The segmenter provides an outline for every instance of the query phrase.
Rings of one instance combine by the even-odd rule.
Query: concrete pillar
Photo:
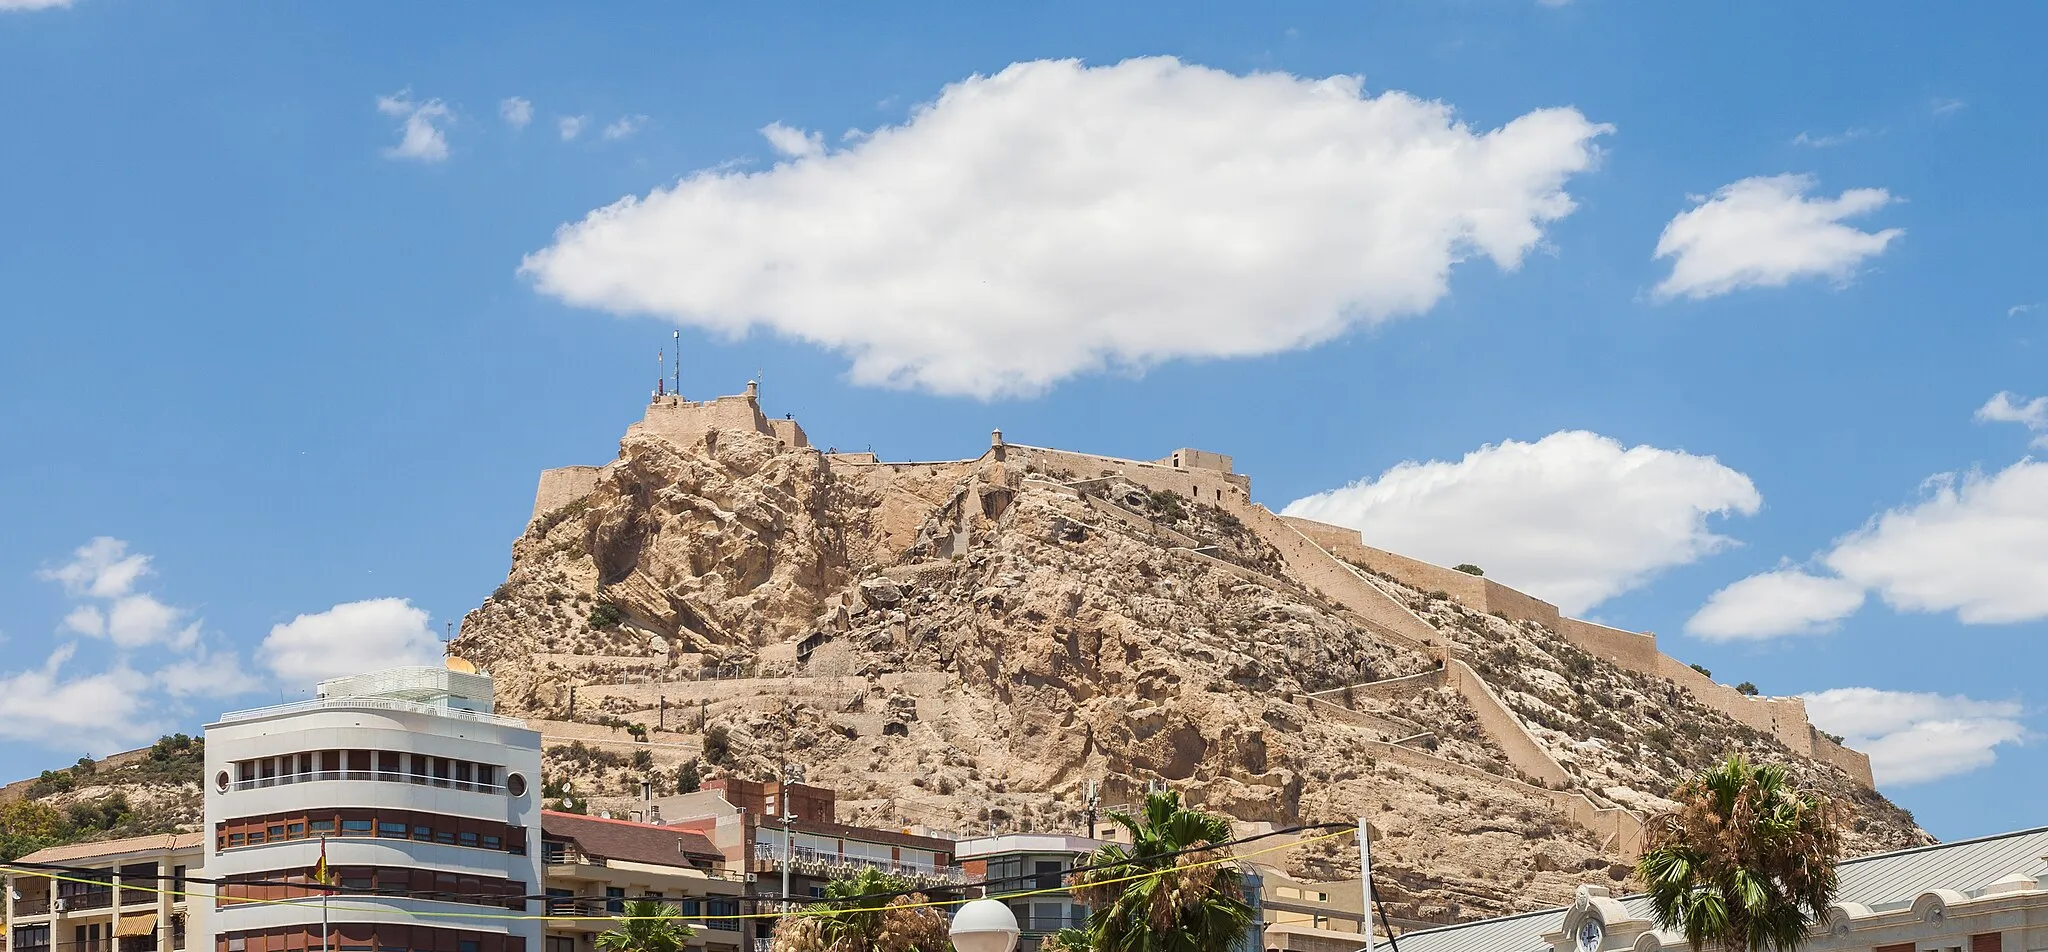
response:
[[[107,952],[118,952],[119,941],[118,936],[121,920],[121,909],[124,901],[121,874],[118,866],[112,871],[111,882],[111,918],[106,939]]]
[[[58,905],[58,889],[59,881],[55,874],[51,874],[48,881],[48,893],[51,933],[50,948],[55,951],[61,944],[67,944],[71,942],[69,935],[68,911],[60,911]]]
[[[172,934],[171,911],[174,899],[171,893],[173,887],[172,874],[174,860],[167,856],[158,861],[158,877],[156,898],[157,920],[157,952],[172,952]]]
[[[13,935],[18,924],[16,914],[14,897],[16,889],[16,879],[14,873],[6,873],[4,877],[4,884],[0,887],[5,889],[4,902],[4,920],[6,927],[4,932],[0,932],[0,952],[13,952],[14,944]]]

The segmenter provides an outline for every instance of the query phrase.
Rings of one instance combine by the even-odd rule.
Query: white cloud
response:
[[[154,673],[153,680],[169,697],[181,699],[195,697],[214,698],[233,697],[253,690],[259,686],[258,680],[246,670],[238,656],[233,652],[213,653],[200,649],[191,657],[168,665]]]
[[[75,646],[66,645],[56,650],[40,668],[0,675],[0,736],[47,746],[83,747],[103,754],[126,748],[157,734],[161,725],[151,716],[146,692],[150,679],[119,663],[100,673],[67,677],[62,669],[75,653]]]
[[[411,99],[408,90],[394,95],[378,97],[377,108],[383,114],[402,118],[400,143],[383,151],[386,156],[432,163],[444,161],[449,155],[447,140],[442,125],[453,120],[453,114],[441,100],[435,99],[419,102]]]
[[[1755,514],[1763,501],[1749,478],[1711,458],[1647,446],[1625,448],[1616,440],[1585,431],[1562,431],[1532,443],[1507,441],[1471,452],[1458,462],[1401,463],[1375,478],[1294,501],[1284,513],[1360,529],[1367,544],[1442,564],[1477,563],[1493,578],[1551,602],[1567,613],[1579,614],[1616,594],[1641,586],[1660,570],[1697,560],[1731,543],[1707,528],[1708,515]]]
[[[1939,116],[1949,115],[1958,112],[1967,107],[1967,101],[1957,98],[1935,98],[1930,105],[1930,109],[1933,114]]]
[[[69,7],[73,0],[0,0],[0,12],[13,11],[29,11],[65,7]]]
[[[1677,215],[1662,232],[1653,257],[1674,259],[1672,273],[1654,289],[1658,297],[1707,298],[1750,287],[1781,287],[1798,278],[1824,277],[1842,284],[1850,280],[1861,262],[1878,254],[1905,231],[1895,228],[1869,233],[1845,224],[1841,220],[1878,210],[1894,200],[1884,188],[1849,189],[1835,199],[1807,197],[1814,183],[1810,176],[1782,175],[1745,179],[1723,187],[1710,198],[1696,198],[1697,206]]]
[[[809,132],[773,121],[759,130],[778,154],[792,158],[803,158],[821,155],[825,152],[822,134],[814,131]]]
[[[506,123],[516,130],[525,128],[532,120],[534,113],[533,105],[529,100],[515,96],[502,99],[499,105],[501,116]]]
[[[2006,312],[2008,317],[2016,317],[2032,311],[2036,309],[2038,305],[2030,303],[2010,306]]]
[[[709,168],[643,197],[628,197],[564,228],[521,266],[540,291],[577,305],[662,317],[737,336],[757,326],[848,354],[855,382],[985,397],[1035,393],[1070,375],[1108,367],[1134,371],[1166,360],[1267,354],[1314,345],[1364,325],[1427,310],[1445,295],[1453,264],[1480,255],[1511,271],[1542,241],[1544,226],[1575,209],[1564,183],[1597,162],[1593,139],[1610,130],[1569,108],[1535,110],[1491,131],[1459,124],[1450,106],[1394,92],[1364,96],[1359,77],[1307,79],[1279,73],[1237,74],[1151,57],[1092,69],[1076,61],[1030,61],[953,84],[901,124],[872,130],[831,153],[800,131],[762,131],[782,155],[801,157],[764,170]]]
[[[41,668],[0,672],[0,735],[62,748],[83,745],[102,752],[144,740],[185,715],[184,700],[197,696],[222,697],[243,693],[256,686],[232,651],[212,651],[202,638],[202,625],[186,610],[166,603],[152,593],[135,591],[138,581],[151,574],[152,557],[130,551],[126,541],[100,536],[75,550],[69,563],[36,573],[45,580],[58,582],[75,602],[56,628],[59,637],[78,636],[105,641],[112,656],[103,660],[97,673],[74,673],[66,669],[85,643],[74,639],[59,645]]]
[[[2033,446],[2048,448],[2048,397],[2038,397],[2028,400],[2007,391],[2002,391],[1996,394],[1974,413],[1974,419],[1980,422],[2003,422],[2018,423],[2034,434],[2038,434],[2033,441]]]
[[[601,136],[604,140],[611,141],[619,140],[632,136],[646,123],[647,116],[642,115],[622,116],[606,126],[601,130]]]
[[[1954,611],[1963,623],[2005,623],[2048,618],[2048,461],[2023,460],[1992,476],[1943,474],[1929,481],[1927,494],[1919,503],[1880,514],[1863,528],[1841,539],[1822,561],[1842,577],[1878,592],[1895,610],[1931,612]]]
[[[1718,590],[1686,624],[1687,632],[1708,640],[1753,639],[1831,631],[1837,621],[1855,612],[1866,601],[1863,587],[1843,579],[1811,575],[1801,570],[1788,568],[1751,576]]]
[[[2048,462],[2026,459],[1988,478],[1981,473],[1939,474],[1927,481],[1921,501],[1879,514],[1861,528],[1840,538],[1817,561],[1834,576],[1830,578],[1787,569],[1745,578],[1714,593],[1686,627],[1690,633],[1713,640],[1771,637],[1820,631],[1859,608],[1866,592],[1875,591],[1894,611],[1953,612],[1965,624],[2013,623],[2048,618]],[[2034,405],[1995,400],[1979,411],[1980,420],[2006,411],[2024,418]]]
[[[1792,144],[1811,148],[1828,148],[1842,145],[1854,140],[1866,137],[1872,133],[1867,129],[1858,127],[1847,129],[1839,133],[1823,134],[1814,134],[1804,131],[1797,134],[1792,140]]]
[[[2024,741],[2028,733],[2018,719],[2023,711],[2017,702],[1974,700],[1966,697],[1854,687],[1822,691],[1804,696],[1809,715],[1816,727],[1844,736],[1849,746],[1870,755],[1875,778],[1882,784],[1903,785],[1924,782],[1974,770],[1995,763],[1997,746]]]
[[[74,551],[72,560],[59,568],[37,572],[39,579],[59,581],[70,595],[112,598],[127,594],[141,577],[149,573],[150,557],[140,554],[129,554],[127,542],[115,538],[102,536],[96,537]]]
[[[560,138],[565,141],[576,139],[581,133],[588,120],[587,116],[578,115],[558,118],[557,127]]]
[[[256,651],[258,659],[276,676],[286,683],[308,688],[318,680],[393,666],[440,663],[444,651],[430,625],[428,613],[399,598],[383,598],[339,604],[319,613],[298,615],[292,621],[274,626]]]

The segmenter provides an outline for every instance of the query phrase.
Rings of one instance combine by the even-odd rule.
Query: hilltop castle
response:
[[[1005,442],[1001,430],[994,431],[988,449],[971,459],[885,463],[870,453],[823,452],[813,448],[794,418],[772,419],[760,410],[757,385],[750,381],[743,393],[694,402],[672,393],[657,394],[626,436],[649,435],[688,445],[720,430],[745,430],[775,438],[786,449],[816,452],[827,469],[861,470],[863,476],[899,473],[971,479],[984,509],[1000,506],[1007,495],[1026,483],[1085,495],[1091,483],[1116,478],[1224,510],[1282,556],[1289,576],[1361,618],[1375,633],[1407,644],[1429,646],[1455,659],[1451,641],[1387,591],[1375,574],[1425,592],[1444,592],[1475,611],[1550,628],[1586,652],[1626,670],[1668,681],[1739,723],[1773,736],[1795,754],[1833,765],[1867,786],[1874,784],[1867,755],[1844,747],[1810,725],[1802,698],[1748,696],[1661,652],[1653,633],[1626,631],[1563,615],[1556,606],[1494,581],[1372,547],[1356,530],[1273,513],[1250,498],[1250,477],[1235,472],[1230,455],[1184,447],[1154,461],[1134,460]],[[1563,778],[1563,771],[1482,686],[1475,694],[1481,714],[1526,775]],[[591,493],[603,467],[572,466],[545,470],[539,477],[533,512],[535,518]],[[887,504],[879,518],[899,544],[914,536],[934,512],[911,494]],[[939,554],[965,542],[964,530],[958,543],[940,538]]]

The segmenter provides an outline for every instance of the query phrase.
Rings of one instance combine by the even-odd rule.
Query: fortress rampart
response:
[[[1221,507],[1279,552],[1294,580],[1338,604],[1372,631],[1412,646],[1450,651],[1453,643],[1366,574],[1375,571],[1425,591],[1441,591],[1475,610],[1550,627],[1586,652],[1632,672],[1670,681],[1710,707],[1751,728],[1771,734],[1796,753],[1834,765],[1868,786],[1873,783],[1868,757],[1831,741],[1810,726],[1802,699],[1749,697],[1660,652],[1654,634],[1630,632],[1564,616],[1555,606],[1498,582],[1368,546],[1356,530],[1273,513],[1250,499],[1250,478],[1234,472],[1230,456],[1184,447],[1157,461],[1141,461],[1004,442],[997,430],[988,451],[975,459],[929,463],[884,463],[869,453],[820,454],[826,465],[896,473],[907,480],[919,469],[974,467],[993,462],[1010,471],[1074,483],[1117,475],[1152,490],[1174,492],[1196,503]],[[693,403],[673,394],[656,395],[642,420],[629,426],[627,436],[656,435],[685,446],[696,442],[714,429],[745,430],[772,436],[791,449],[811,449],[806,436],[794,419],[771,420],[760,413],[757,386],[750,382],[744,394]],[[1548,783],[1559,768],[1468,668],[1452,659],[1452,679],[1474,704],[1491,735],[1505,739],[1517,768]],[[536,491],[534,517],[587,495],[595,486],[602,467],[574,466],[543,471]]]

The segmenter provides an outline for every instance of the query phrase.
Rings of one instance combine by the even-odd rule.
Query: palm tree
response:
[[[944,952],[948,947],[948,917],[939,908],[923,905],[928,901],[909,880],[870,868],[827,884],[824,903],[813,904],[778,924],[772,952]]]
[[[1255,914],[1244,898],[1243,876],[1235,864],[1215,862],[1228,854],[1211,849],[1232,839],[1227,819],[1185,807],[1177,792],[1148,794],[1141,817],[1112,812],[1108,819],[1130,833],[1132,845],[1110,844],[1095,851],[1085,869],[1073,875],[1075,899],[1093,907],[1087,929],[1080,935],[1062,933],[1060,945],[1070,948],[1082,943],[1093,952],[1226,952],[1241,939]]]
[[[1679,808],[1652,821],[1636,874],[1647,886],[1659,927],[1683,933],[1695,952],[1712,941],[1728,952],[1796,949],[1832,900],[1837,886],[1836,864],[1842,848],[1837,808],[1824,797],[1797,789],[1781,764],[1753,764],[1737,754],[1687,780],[1673,792]]]
[[[630,900],[623,905],[619,925],[595,937],[595,946],[601,952],[681,952],[687,939],[694,935],[694,931],[680,921],[681,911],[671,904],[657,900]]]

